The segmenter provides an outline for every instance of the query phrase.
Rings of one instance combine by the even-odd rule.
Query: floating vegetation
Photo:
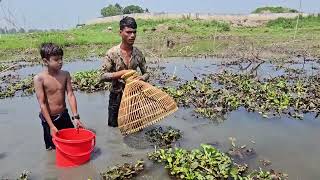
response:
[[[21,95],[24,96],[30,95],[34,93],[33,79],[32,75],[31,77],[28,77],[22,80],[17,80],[8,84],[6,84],[2,86],[0,86],[0,99],[11,97],[13,97],[15,96],[17,92],[21,91]]]
[[[145,133],[147,136],[147,140],[157,146],[164,148],[171,147],[173,143],[180,139],[182,136],[182,134],[180,130],[170,127],[166,128],[158,127],[150,130]]]
[[[0,80],[1,84],[0,89],[0,99],[11,97],[13,97],[18,94],[24,96],[31,95],[35,92],[33,84],[33,75],[30,76],[22,80],[17,76],[9,74],[10,75],[2,76]],[[100,82],[100,75],[98,70],[93,70],[89,71],[86,71],[78,72],[73,75],[72,76],[72,81],[74,89],[76,90],[88,92],[94,92],[104,90],[108,90],[110,87],[110,83],[106,82]]]
[[[259,112],[263,117],[278,116],[282,114],[287,114],[292,117],[302,119],[303,117],[303,113],[313,112],[314,113],[319,114],[320,101],[320,88],[319,77],[313,76],[305,77],[302,82],[301,78],[294,78],[290,79],[285,76],[261,80],[250,74],[237,74],[226,72],[219,74],[213,74],[199,80],[189,81],[177,87],[164,87],[163,89],[173,97],[176,99],[180,106],[186,106],[184,107],[194,106],[196,112],[200,114],[204,117],[213,119],[219,116],[222,116],[229,112],[237,109],[240,107],[244,107],[247,111],[252,112],[252,111]]]
[[[0,73],[7,71],[5,70],[9,68],[9,66],[5,64],[0,64]]]
[[[151,160],[161,163],[162,161],[165,165],[165,168],[169,170],[170,175],[178,179],[196,179],[200,180],[227,179],[236,179],[234,180],[242,179],[246,180],[257,179],[263,180],[278,179],[285,179],[286,175],[281,173],[277,173],[273,170],[269,172],[261,170],[257,171],[255,170],[250,173],[247,173],[248,165],[240,165],[233,163],[231,158],[226,154],[209,145],[202,144],[200,149],[196,149],[191,151],[179,148],[171,149],[160,149],[153,152],[148,155]]]
[[[139,160],[135,165],[132,165],[128,163],[126,163],[121,166],[115,166],[103,173],[101,173],[102,178],[105,180],[114,180],[131,179],[136,176],[139,175],[144,169],[144,162],[143,160]]]
[[[29,178],[30,172],[25,170],[21,173],[21,174],[17,180],[29,180]]]
[[[254,149],[253,148],[249,148],[245,145],[239,146],[235,144],[236,139],[232,137],[229,138],[229,139],[231,142],[231,147],[227,153],[227,154],[235,160],[238,161],[243,161],[243,160],[252,158],[256,156],[256,153]]]
[[[86,71],[76,72],[76,73],[72,75],[72,80],[74,89],[87,92],[93,92],[110,89],[110,83],[106,82],[100,82],[100,71],[98,70],[89,70],[91,71]]]

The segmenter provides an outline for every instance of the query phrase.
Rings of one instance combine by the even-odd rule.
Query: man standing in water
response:
[[[104,81],[112,81],[112,85],[109,98],[108,115],[108,125],[112,127],[118,127],[117,117],[118,119],[118,112],[125,84],[121,77],[123,75],[131,70],[135,70],[139,67],[142,74],[143,75],[137,78],[144,81],[148,80],[149,76],[146,66],[146,62],[145,58],[142,53],[138,48],[133,46],[135,41],[137,29],[137,25],[135,19],[131,17],[124,17],[120,22],[120,35],[122,39],[121,44],[115,46],[109,50],[106,54],[102,67],[103,75],[102,73],[101,80]]]

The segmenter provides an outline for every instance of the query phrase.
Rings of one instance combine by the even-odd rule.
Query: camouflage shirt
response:
[[[111,73],[123,70],[129,70],[127,69],[137,70],[138,66],[143,75],[143,77],[142,75],[144,81],[148,80],[149,76],[148,72],[147,71],[146,62],[145,58],[142,53],[138,48],[134,47],[132,51],[131,58],[128,65],[125,64],[124,59],[123,57],[122,59],[120,45],[117,45],[112,48],[107,52],[103,62],[102,69],[103,73],[107,73],[105,76],[107,81],[112,81],[112,83],[111,92],[115,92],[115,93],[123,91],[124,87],[124,81],[120,79],[116,80],[112,80],[111,77],[112,77]],[[110,73],[109,75],[107,74]]]

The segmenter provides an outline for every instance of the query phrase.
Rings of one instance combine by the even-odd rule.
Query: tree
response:
[[[116,3],[114,6],[119,9],[121,9],[121,12],[123,8],[122,8],[120,4]]]
[[[145,11],[145,13],[150,13],[148,8],[146,8]]]
[[[0,34],[5,34],[6,33],[5,29],[1,28],[0,29]]]
[[[25,33],[26,32],[24,28],[20,28],[18,32],[21,33]]]
[[[15,28],[12,28],[8,30],[8,33],[11,34],[15,34],[17,32]]]
[[[140,6],[132,5],[128,6],[123,9],[123,14],[127,14],[138,13],[143,13],[144,11]]]
[[[104,17],[119,15],[123,14],[122,13],[122,7],[118,4],[114,5],[110,5],[107,7],[103,7],[105,8],[101,9],[101,15]]]

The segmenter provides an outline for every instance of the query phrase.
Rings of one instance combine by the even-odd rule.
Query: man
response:
[[[108,117],[108,125],[114,127],[118,127],[117,117],[118,119],[118,112],[125,84],[121,77],[123,75],[131,70],[137,70],[138,66],[142,74],[143,75],[137,78],[144,81],[148,80],[149,76],[147,71],[145,58],[142,53],[139,49],[133,46],[135,41],[137,25],[135,19],[131,17],[124,17],[120,22],[120,35],[122,39],[121,44],[115,46],[109,50],[106,54],[102,67],[103,75],[102,73],[101,80],[104,81],[112,81],[112,85],[109,98]]]

